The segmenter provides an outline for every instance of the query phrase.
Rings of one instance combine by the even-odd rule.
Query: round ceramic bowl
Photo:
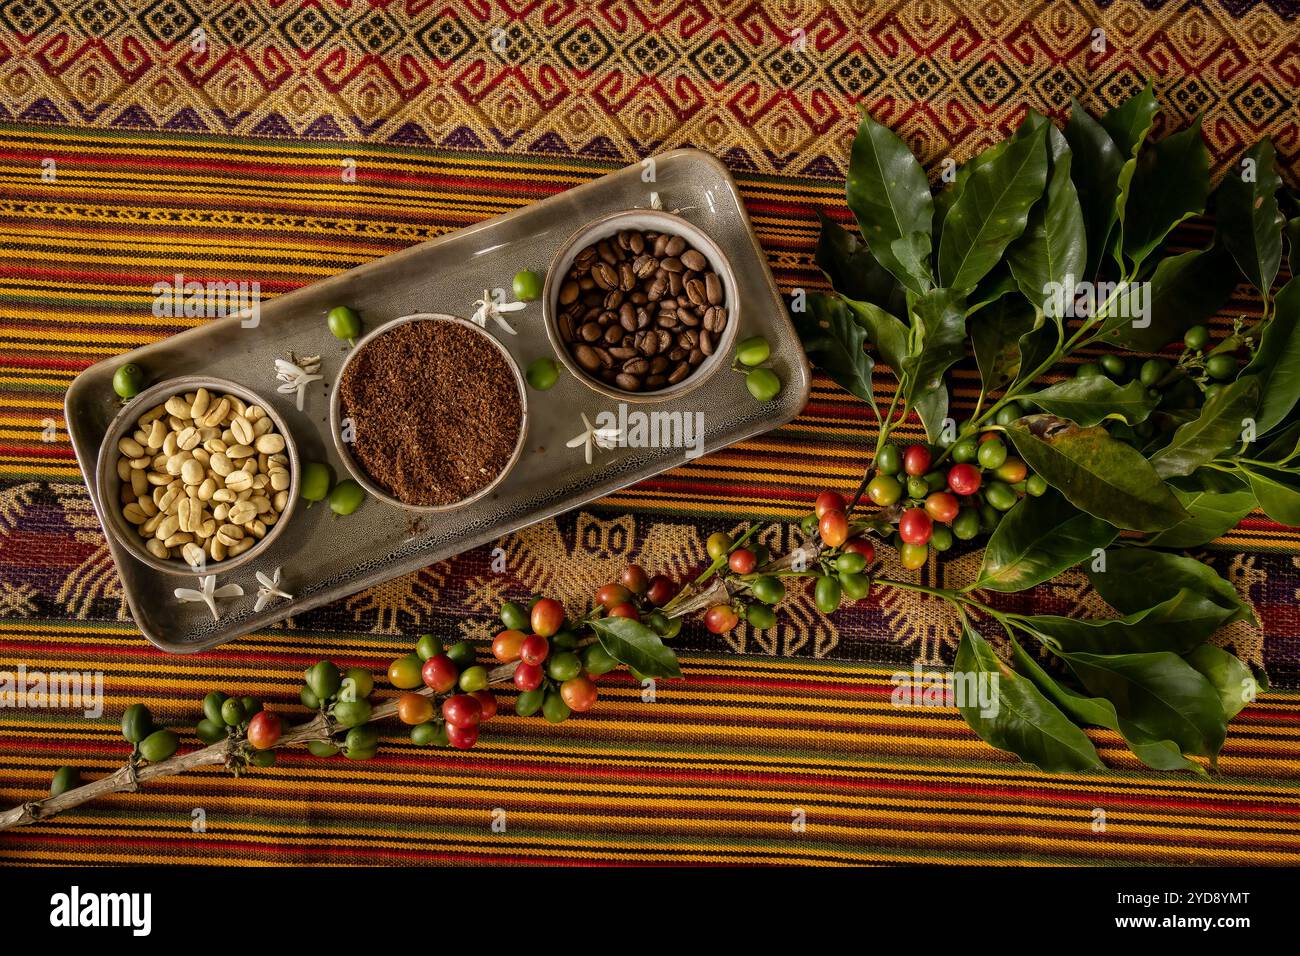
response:
[[[702,385],[719,369],[728,365],[740,322],[739,299],[735,274],[729,261],[712,239],[697,227],[679,216],[658,210],[633,209],[608,215],[586,225],[568,240],[554,258],[546,276],[542,299],[545,329],[552,348],[572,375],[598,393],[623,402],[660,402],[680,398]],[[559,309],[558,304],[559,290],[577,254],[589,245],[611,237],[626,229],[652,230],[680,236],[705,256],[712,268],[722,280],[728,314],[727,324],[710,355],[683,381],[654,391],[628,391],[606,382],[583,369],[571,354],[558,329]]]
[[[349,353],[339,370],[331,396],[330,420],[334,446],[348,473],[373,497],[394,507],[417,513],[437,513],[458,509],[481,499],[494,490],[514,468],[522,454],[528,430],[528,414],[527,393],[522,373],[510,353],[496,338],[474,323],[460,317],[435,313],[418,313],[393,320],[364,335]],[[342,382],[349,363],[372,341],[399,326],[416,322],[447,322],[459,324],[477,333],[499,351],[513,375],[521,404],[521,427],[513,452],[503,468],[489,483],[471,495],[457,501],[441,505],[417,505],[404,502],[376,484],[353,457],[350,443],[343,439],[341,399],[341,388],[336,384]]]
[[[180,575],[193,575],[201,571],[191,567],[180,557],[165,559],[156,557],[145,548],[145,541],[123,514],[121,496],[122,481],[117,472],[118,446],[120,439],[132,434],[141,415],[175,395],[205,388],[214,395],[225,394],[236,396],[249,405],[257,405],[264,409],[285,441],[285,454],[289,460],[290,482],[285,510],[258,543],[240,555],[217,562],[209,562],[203,570],[209,573],[224,573],[254,560],[278,538],[292,517],[298,498],[300,461],[295,441],[284,420],[272,405],[255,392],[233,381],[201,376],[184,376],[166,380],[142,392],[125,405],[110,424],[98,454],[96,472],[102,522],[107,533],[139,561],[161,572]]]

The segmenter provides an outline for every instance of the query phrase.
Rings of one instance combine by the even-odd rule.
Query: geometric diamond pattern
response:
[[[1180,128],[1198,113],[1219,171],[1258,137],[1271,134],[1292,180],[1300,169],[1300,123],[1294,101],[1300,82],[1300,33],[1295,2],[1178,4],[1116,2],[1084,9],[1066,0],[1021,5],[1002,0],[823,4],[809,0],[762,4],[597,1],[535,8],[483,4],[476,0],[322,0],[308,4],[261,0],[0,0],[0,115],[40,123],[179,130],[265,137],[311,137],[635,160],[647,152],[685,144],[710,149],[738,170],[773,173],[797,168],[810,176],[842,177],[860,103],[896,127],[931,169],[948,155],[959,162],[1013,128],[1028,106],[1061,120],[1073,95],[1097,112],[1130,97],[1150,76],[1162,105],[1161,129]],[[202,26],[207,46],[191,50],[191,35]],[[1092,49],[1095,30],[1104,31],[1105,49]]]

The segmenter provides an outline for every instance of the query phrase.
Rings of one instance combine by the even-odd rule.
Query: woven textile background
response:
[[[817,206],[844,220],[843,173],[859,100],[908,139],[932,171],[949,154],[959,162],[1003,136],[1031,106],[1061,119],[1073,93],[1094,111],[1116,104],[1153,77],[1168,128],[1206,111],[1205,133],[1220,171],[1260,135],[1272,135],[1291,185],[1300,171],[1300,11],[1295,3],[877,3],[575,2],[548,4],[211,0],[0,0],[0,669],[103,671],[107,716],[97,721],[58,711],[0,711],[0,804],[34,798],[62,763],[107,773],[127,755],[112,717],[138,699],[174,725],[192,725],[200,695],[212,688],[261,696],[292,714],[302,667],[322,656],[379,670],[422,630],[485,639],[499,600],[543,590],[578,603],[627,559],[678,574],[699,563],[709,531],[806,511],[817,487],[853,488],[873,426],[865,406],[820,377],[805,413],[790,426],[626,490],[590,510],[539,524],[504,540],[510,572],[496,575],[480,549],[195,658],[156,653],[136,635],[66,438],[61,395],[84,366],[200,322],[154,319],[152,285],[163,278],[256,279],[273,295],[554,193],[660,150],[689,144],[721,156],[734,172],[782,290],[825,286],[811,263]],[[956,633],[935,602],[889,595],[825,618],[798,596],[774,631],[712,638],[693,625],[680,637],[686,680],[661,683],[653,703],[624,675],[604,679],[598,709],[559,727],[501,716],[471,753],[424,751],[394,732],[371,763],[315,760],[299,750],[241,781],[209,771],[106,800],[54,821],[0,835],[0,859],[24,862],[378,862],[487,861],[1296,863],[1300,857],[1300,537],[1256,515],[1202,555],[1231,579],[1260,613],[1262,630],[1236,623],[1225,639],[1242,657],[1267,668],[1276,688],[1233,722],[1218,776],[1209,781],[1143,772],[1109,733],[1093,735],[1114,773],[1065,777],[1033,773],[980,743],[952,711],[899,709],[889,703],[895,669],[950,660]],[[1012,601],[1065,613],[1102,607],[1079,575]],[[928,583],[966,582],[977,567],[971,556],[929,564]],[[973,399],[975,371],[957,370],[957,404]],[[1244,287],[1218,321],[1256,308]],[[1192,223],[1178,241],[1204,244],[1210,224]],[[491,831],[493,809],[507,810],[507,832]],[[193,809],[206,812],[206,832],[191,831]],[[787,532],[774,526],[767,541],[779,551]]]

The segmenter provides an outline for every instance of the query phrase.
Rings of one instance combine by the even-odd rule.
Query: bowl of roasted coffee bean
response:
[[[331,423],[336,451],[353,478],[372,496],[390,505],[416,512],[442,512],[462,507],[488,495],[507,476],[521,456],[527,432],[526,392],[522,373],[504,346],[491,334],[466,319],[435,313],[422,313],[393,320],[365,335],[342,363],[331,399]]]
[[[123,408],[109,426],[96,463],[102,522],[107,532],[139,560],[157,570],[175,574],[225,572],[253,559],[279,535],[294,511],[298,493],[299,462],[296,446],[284,421],[271,405],[246,387],[230,381],[196,376],[169,379],[140,393]]]
[[[718,246],[698,228],[679,216],[656,210],[629,210],[601,218],[580,229],[559,252],[547,274],[543,297],[546,330],[554,351],[576,377],[598,392],[622,401],[647,402],[676,398],[698,387],[727,361],[739,323],[735,275]]]

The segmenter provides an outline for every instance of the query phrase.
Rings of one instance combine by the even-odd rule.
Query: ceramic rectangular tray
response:
[[[469,317],[483,290],[508,287],[515,271],[527,267],[544,273],[557,250],[585,223],[612,212],[652,206],[652,190],[666,210],[677,212],[706,232],[731,259],[742,304],[739,337],[761,334],[772,344],[772,364],[785,386],[775,400],[760,404],[747,393],[742,376],[720,368],[703,386],[677,400],[629,406],[629,412],[702,411],[706,453],[790,421],[806,403],[810,381],[806,361],[733,180],[718,160],[698,150],[679,150],[655,157],[655,182],[645,183],[640,163],[521,209],[368,263],[262,304],[260,324],[244,329],[237,315],[223,318],[90,367],[73,382],[64,401],[68,428],[102,525],[105,506],[95,486],[95,463],[102,438],[119,407],[111,386],[113,371],[124,362],[137,362],[152,382],[193,373],[234,380],[258,392],[284,416],[305,461],[329,461],[339,476],[347,475],[334,452],[329,430],[329,391],[347,347],[330,336],[323,317],[331,306],[347,303],[361,312],[367,332],[408,313],[442,312]],[[177,603],[173,588],[198,586],[193,574],[165,575],[151,569],[109,539],[129,607],[143,635],[165,651],[195,653],[495,539],[530,523],[557,515],[685,462],[688,449],[623,447],[597,452],[592,465],[586,465],[582,449],[565,447],[583,428],[580,413],[618,412],[618,405],[565,373],[549,392],[529,391],[528,442],[517,466],[488,497],[453,512],[419,516],[371,498],[352,516],[336,519],[325,506],[299,507],[281,536],[253,561],[222,576],[217,584],[240,583],[246,596],[221,602],[218,622],[201,603]],[[545,334],[540,301],[505,316],[519,334],[512,336],[490,324],[522,369],[539,356],[553,354]],[[300,413],[293,396],[276,392],[274,359],[291,353],[321,356],[325,382],[311,385]],[[295,596],[254,612],[257,570],[268,573],[283,567],[282,587]]]

